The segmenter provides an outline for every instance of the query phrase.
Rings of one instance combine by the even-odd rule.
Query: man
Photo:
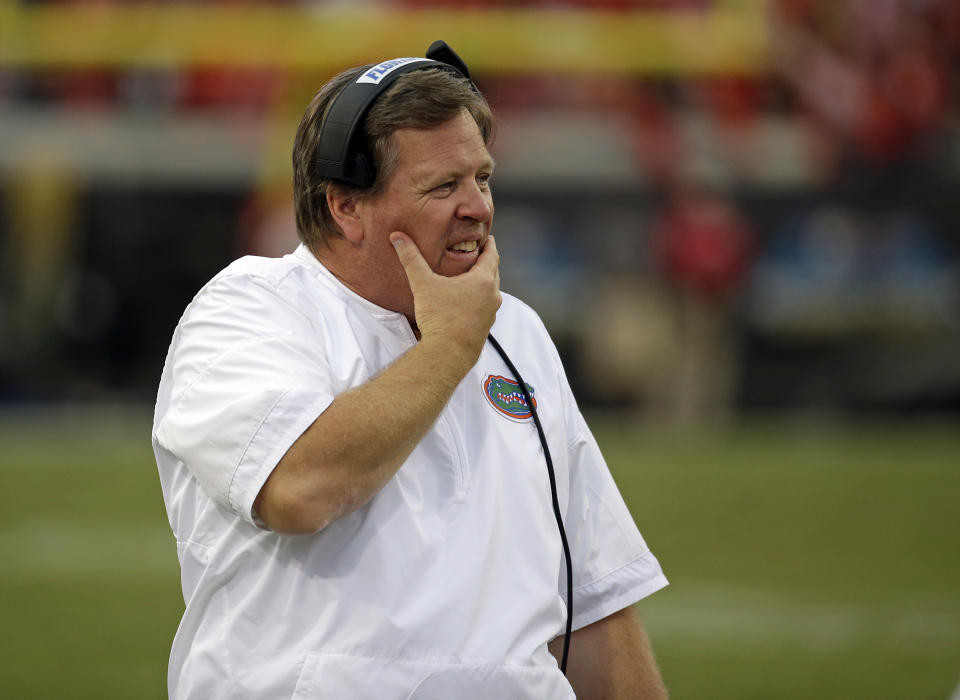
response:
[[[401,59],[346,71],[322,88],[306,111],[294,144],[294,191],[301,247],[282,259],[242,258],[207,284],[186,310],[171,342],[158,395],[153,441],[171,525],[177,538],[186,610],[171,651],[168,691],[175,698],[475,698],[666,697],[648,642],[630,606],[667,583],[637,530],[570,393],[559,358],[538,316],[499,289],[498,250],[491,234],[491,113],[456,55],[448,50],[439,60]],[[541,443],[518,382],[486,339],[490,331],[515,361],[542,423],[556,474],[556,496],[572,549],[573,613],[567,677],[557,668],[566,618],[564,560]]]

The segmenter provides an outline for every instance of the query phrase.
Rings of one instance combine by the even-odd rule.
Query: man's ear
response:
[[[344,237],[353,244],[358,244],[362,242],[364,237],[362,224],[357,207],[357,196],[349,189],[336,184],[330,184],[326,191],[326,199],[328,208],[334,221],[343,233]]]

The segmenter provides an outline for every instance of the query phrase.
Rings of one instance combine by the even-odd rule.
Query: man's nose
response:
[[[463,200],[459,203],[456,214],[460,218],[467,218],[482,222],[488,221],[492,215],[493,209],[492,197],[489,189],[482,189],[479,184],[475,183],[465,189]]]

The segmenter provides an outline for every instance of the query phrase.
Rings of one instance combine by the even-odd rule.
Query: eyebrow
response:
[[[454,169],[450,170],[432,171],[426,173],[422,176],[415,178],[415,182],[421,186],[427,187],[431,186],[435,183],[442,183],[452,179],[458,179],[467,175],[461,171]],[[492,156],[488,156],[480,167],[476,168],[478,172],[487,168],[492,174],[496,167],[496,162]]]

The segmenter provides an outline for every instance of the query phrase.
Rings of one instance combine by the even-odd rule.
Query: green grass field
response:
[[[674,699],[869,698],[946,700],[960,678],[960,432],[955,425],[839,427],[756,424],[716,434],[674,434],[597,418],[593,427],[639,525],[662,562],[673,585],[638,605]],[[0,657],[0,698],[164,698],[167,653],[182,609],[177,563],[149,445],[149,414],[144,411],[64,410],[39,414],[0,414],[0,482],[5,502],[0,514],[0,596],[5,646]]]

